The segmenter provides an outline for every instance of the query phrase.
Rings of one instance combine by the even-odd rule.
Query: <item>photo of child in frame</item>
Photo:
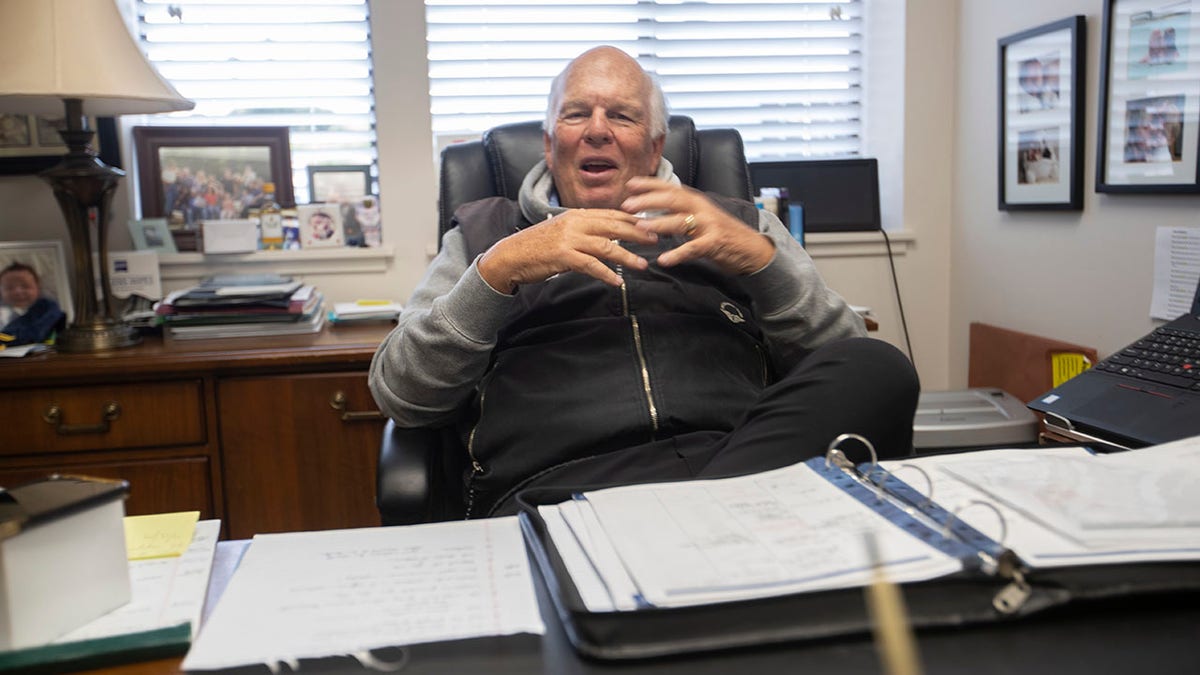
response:
[[[17,261],[0,268],[0,340],[6,346],[15,346],[48,341],[66,327],[66,315],[54,298],[43,293],[40,275],[32,265]]]
[[[318,203],[297,206],[297,210],[300,232],[301,248],[332,247],[345,246],[345,232],[341,205],[337,203]]]

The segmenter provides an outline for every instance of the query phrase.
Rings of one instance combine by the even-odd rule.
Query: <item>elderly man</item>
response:
[[[470,459],[463,492],[469,518],[513,513],[518,490],[535,485],[583,486],[730,475],[779,467],[820,454],[840,432],[864,434],[884,456],[909,453],[918,383],[910,362],[889,344],[866,338],[862,321],[821,279],[808,256],[775,217],[746,203],[682,187],[662,153],[668,121],[662,91],[634,60],[617,49],[602,46],[575,58],[553,83],[544,130],[545,159],[526,176],[517,202],[497,197],[462,205],[443,245],[372,364],[369,382],[379,407],[405,428],[458,423]]]

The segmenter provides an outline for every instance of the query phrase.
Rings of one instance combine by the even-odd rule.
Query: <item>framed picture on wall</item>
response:
[[[32,115],[0,113],[0,175],[21,175],[36,174],[57,165],[68,150],[58,133],[64,122],[63,118],[51,118]],[[89,126],[95,133],[91,143],[101,160],[110,166],[121,167],[120,153],[117,144],[117,133],[114,119],[110,117],[98,118],[89,118]]]
[[[1000,210],[1082,210],[1083,125],[1086,39],[1085,16],[1074,16],[1002,38],[998,43],[999,87],[999,142],[998,146],[999,206]]]
[[[1200,193],[1200,0],[1106,0],[1103,15],[1096,190],[1105,193]]]
[[[284,207],[294,205],[289,134],[288,127],[151,127],[134,127],[133,133],[143,218],[166,218],[174,226],[180,224],[192,226],[204,219],[239,219],[247,217],[249,209],[258,207],[264,200],[264,184],[271,181],[275,186],[275,201]]]

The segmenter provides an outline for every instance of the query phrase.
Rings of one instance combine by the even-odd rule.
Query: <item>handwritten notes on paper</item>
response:
[[[185,670],[207,670],[355,653],[382,647],[485,636],[544,632],[520,531],[516,517],[401,527],[257,535],[183,664]]]
[[[199,516],[199,511],[190,511],[125,517],[124,524],[128,559],[132,561],[181,555],[190,545]]]
[[[1005,449],[921,458],[913,462],[924,467],[932,479],[934,498],[948,510],[981,499],[997,509],[964,509],[958,516],[980,531],[995,537],[1001,516],[1006,523],[1006,544],[1031,566],[1042,567],[1156,560],[1200,560],[1200,495],[1194,490],[1200,458],[1200,436],[1157,446],[1127,452],[1094,456],[1081,448]],[[895,468],[896,462],[883,462],[886,468]]]
[[[576,531],[575,541],[601,578],[600,585],[612,592],[611,604],[621,610],[628,600],[620,591],[625,571],[636,586],[639,602],[659,607],[678,606],[861,585],[871,582],[871,568],[858,533],[874,531],[889,578],[900,581],[934,578],[961,570],[960,562],[904,532],[803,464],[749,476],[734,478],[620,487],[586,493],[581,508],[592,509],[603,530]],[[601,547],[592,548],[603,538],[613,549],[619,564],[608,563]],[[572,543],[553,533],[556,549],[570,548]],[[564,514],[563,519],[570,529],[574,521]],[[564,554],[564,564],[579,556]]]

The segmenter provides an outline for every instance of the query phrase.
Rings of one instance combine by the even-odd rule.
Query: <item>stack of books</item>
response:
[[[273,275],[226,275],[206,278],[197,286],[169,294],[155,309],[162,320],[165,335],[172,338],[185,339],[310,334],[320,331],[324,323],[323,296],[315,287],[290,278]]]

